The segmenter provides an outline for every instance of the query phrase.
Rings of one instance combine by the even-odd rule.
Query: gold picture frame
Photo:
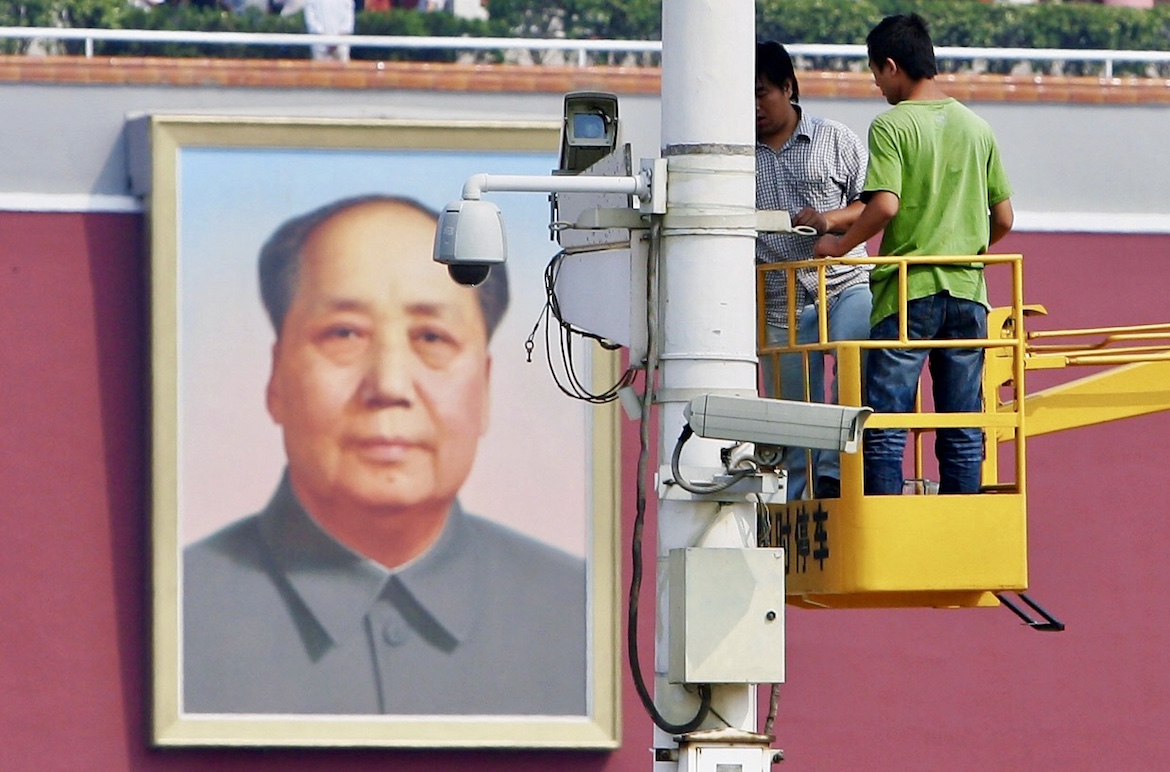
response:
[[[480,444],[471,477],[460,491],[461,505],[584,563],[584,671],[565,667],[565,677],[582,688],[583,709],[560,712],[409,712],[204,709],[187,709],[187,677],[185,654],[185,549],[263,507],[280,477],[283,449],[279,430],[265,413],[264,383],[275,337],[264,316],[255,277],[258,248],[281,222],[335,200],[370,194],[406,196],[435,210],[458,197],[470,173],[547,173],[555,166],[560,125],[553,123],[303,119],[151,115],[137,120],[141,151],[134,162],[149,213],[151,321],[153,743],[158,746],[476,747],[610,749],[620,740],[618,414],[612,406],[598,407],[567,398],[557,390],[540,350],[530,357],[523,347],[544,304],[543,268],[558,248],[549,238],[547,197],[528,195],[498,197],[507,227],[512,302],[491,343],[491,425]],[[587,356],[594,383],[613,383],[618,365],[615,355],[595,353]],[[230,631],[223,631],[225,663],[234,660]],[[492,680],[497,675],[481,665],[468,678]],[[461,692],[445,687],[435,699],[456,702]],[[516,630],[529,646],[544,630]],[[267,689],[259,678],[247,688]]]

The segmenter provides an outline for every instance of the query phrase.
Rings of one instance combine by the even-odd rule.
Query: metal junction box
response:
[[[688,548],[671,550],[669,557],[669,652],[668,675],[671,683],[779,683],[785,678],[784,585],[784,552],[778,548]]]

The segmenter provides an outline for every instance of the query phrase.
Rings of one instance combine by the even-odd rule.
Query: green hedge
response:
[[[185,4],[163,5],[149,10],[134,7],[122,0],[23,0],[19,2],[0,2],[0,26],[21,26],[153,30],[183,30],[225,32],[299,33],[306,31],[301,14],[284,17],[250,8],[242,14]],[[356,15],[355,33],[365,35],[407,36],[480,37],[494,34],[486,22],[457,19],[448,14],[392,10],[387,12],[361,12]],[[308,46],[260,46],[114,42],[98,41],[94,43],[95,55],[257,58],[297,59],[310,57]],[[451,61],[457,53],[447,50],[400,50],[357,48],[351,52],[354,58],[386,60]],[[59,42],[48,46],[49,52],[79,54],[84,51],[84,42]],[[30,47],[26,41],[4,41],[0,46],[3,53],[25,53]]]
[[[757,5],[757,37],[788,43],[815,43],[864,44],[866,33],[884,16],[915,11],[928,20],[935,43],[939,46],[1010,48],[1046,48],[1112,50],[1170,50],[1170,5],[1161,5],[1149,10],[1079,3],[1022,5],[978,2],[971,0],[758,0]],[[1100,63],[1070,63],[1056,66],[1067,74],[1100,74]],[[1157,74],[1146,64],[1115,64],[1114,73]],[[939,62],[944,71],[971,67],[969,62]],[[1004,72],[1013,67],[1013,62],[991,62],[987,70]],[[828,66],[822,60],[812,66]],[[852,65],[864,68],[864,61]]]
[[[786,43],[863,44],[868,31],[886,15],[916,11],[928,20],[937,46],[1148,50],[1170,50],[1170,3],[1149,10],[1084,3],[1047,2],[1035,5],[979,2],[975,0],[756,0],[756,31],[758,39],[773,39]],[[564,0],[551,9],[547,0],[490,0],[496,34],[543,36],[562,28],[568,38],[660,39],[660,0]],[[865,61],[838,62],[821,59],[804,62],[806,66],[833,68],[850,67],[864,69]],[[1072,63],[1062,68],[1064,72],[1096,72],[1102,65],[1094,63]],[[1145,64],[1115,65],[1115,71],[1154,74]],[[987,69],[1005,71],[1015,63],[992,63]],[[942,63],[945,70],[971,66],[963,63]]]
[[[914,10],[929,20],[936,45],[1043,48],[1170,50],[1170,3],[1147,10],[1082,3],[1048,3],[1033,5],[979,2],[975,0],[756,0],[757,37],[789,43],[862,44],[868,31],[884,16]],[[491,0],[492,18],[486,22],[457,19],[447,14],[396,10],[357,13],[356,33],[372,35],[567,37],[573,39],[659,39],[661,0],[562,0],[554,6],[546,0]],[[283,17],[251,10],[242,14],[186,4],[165,5],[149,10],[138,9],[121,0],[0,0],[0,26],[51,26],[138,29],[277,32],[303,32],[302,16]],[[308,47],[222,46],[159,44],[98,43],[94,49],[102,55],[136,55],[306,58]],[[354,49],[353,58],[450,61],[458,55],[453,51]],[[802,62],[805,66],[862,68],[865,62],[811,61]],[[82,43],[51,44],[48,50],[81,53]],[[9,53],[26,50],[28,43],[7,40],[3,49]],[[1118,66],[1114,69],[1155,74],[1145,65]],[[1064,72],[1082,72],[1081,66],[1070,64]],[[1012,63],[992,63],[991,68],[1007,69]],[[479,59],[499,59],[498,55],[478,54]],[[1087,64],[1082,71],[1093,72],[1099,65]],[[943,66],[952,69],[969,65],[958,63]]]
[[[916,11],[929,20],[936,45],[955,46],[1152,50],[1170,50],[1170,5],[1164,4],[1149,10],[1084,3],[1046,2],[1034,5],[979,2],[975,0],[756,0],[756,37],[790,43],[863,44],[867,32],[886,15]],[[541,0],[489,0],[497,34],[542,36],[559,26],[569,38],[659,39],[660,35],[660,0],[563,0],[557,4]]]

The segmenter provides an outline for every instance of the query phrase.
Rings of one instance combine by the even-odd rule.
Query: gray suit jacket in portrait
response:
[[[182,572],[183,711],[190,713],[474,715],[582,715],[586,714],[587,664],[586,574],[584,561],[454,507],[441,535],[429,552],[393,572],[347,549],[322,530],[297,501],[286,476],[264,511],[231,525],[184,550]]]

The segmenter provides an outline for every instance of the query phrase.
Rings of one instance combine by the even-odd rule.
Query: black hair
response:
[[[933,78],[938,72],[933,44],[926,21],[916,13],[885,17],[866,37],[868,55],[870,62],[880,67],[887,59],[891,60],[913,80],[918,81]]]
[[[281,333],[284,320],[297,289],[302,247],[317,228],[338,214],[368,203],[399,204],[413,209],[437,221],[439,213],[410,198],[379,194],[370,194],[338,200],[288,220],[278,227],[261,248],[258,267],[261,296],[264,306],[278,338]],[[509,284],[503,263],[492,267],[487,279],[475,289],[489,339],[493,334],[509,303]]]
[[[761,77],[778,87],[783,87],[785,82],[791,83],[791,101],[799,104],[799,85],[791,58],[784,46],[775,41],[757,42],[755,67],[757,77]]]

